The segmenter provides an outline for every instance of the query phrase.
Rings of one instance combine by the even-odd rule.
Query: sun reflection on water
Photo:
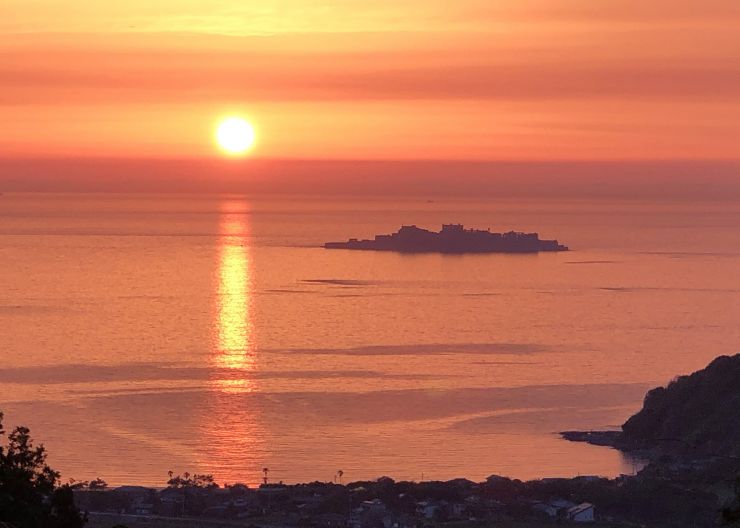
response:
[[[254,278],[250,242],[249,210],[247,202],[240,200],[227,200],[220,205],[214,288],[212,374],[212,388],[202,414],[202,447],[198,459],[199,470],[213,475],[219,483],[241,482],[253,485],[258,481],[260,468],[269,460],[268,444],[265,439],[268,432],[262,419],[255,376],[257,365],[254,321]]]
[[[254,390],[250,376],[254,369],[254,346],[252,322],[250,314],[251,306],[252,275],[248,241],[247,204],[239,201],[231,201],[223,204],[219,231],[220,235],[218,269],[216,336],[217,353],[215,357],[216,366],[220,371],[218,385],[225,391],[241,392]]]

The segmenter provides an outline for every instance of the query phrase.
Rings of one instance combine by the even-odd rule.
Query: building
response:
[[[595,522],[595,508],[593,504],[587,503],[583,503],[567,509],[566,518],[569,520],[575,522]]]
[[[350,525],[354,528],[393,528],[393,517],[391,512],[381,500],[377,499],[362,501],[359,507],[354,510]]]
[[[326,528],[346,528],[349,524],[349,520],[347,515],[345,515],[334,513],[325,513],[319,515],[314,518],[314,524],[319,527]]]
[[[422,501],[417,504],[417,513],[423,517],[427,519],[433,519],[438,513],[442,509],[442,504],[438,502],[434,501]]]
[[[563,499],[556,499],[548,502],[540,502],[538,501],[533,504],[533,509],[541,512],[547,515],[551,518],[559,518],[566,517],[568,510],[576,506],[576,504],[570,501]]]

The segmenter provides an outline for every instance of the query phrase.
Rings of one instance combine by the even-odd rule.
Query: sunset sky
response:
[[[172,158],[220,156],[212,141],[213,128],[224,115],[239,114],[251,120],[259,137],[251,156],[269,158],[355,159],[548,160],[737,159],[740,133],[740,3],[735,0],[684,1],[668,0],[527,0],[323,1],[131,0],[113,3],[88,0],[4,0],[0,22],[0,121],[3,131],[1,156],[8,158],[78,157]]]

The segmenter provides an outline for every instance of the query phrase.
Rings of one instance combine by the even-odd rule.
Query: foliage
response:
[[[219,487],[212,475],[204,474],[191,474],[187,472],[176,475],[171,471],[168,471],[169,479],[167,482],[168,490],[176,490],[181,497],[183,509],[186,515],[197,516],[206,508],[208,500],[207,499],[209,491]]]
[[[106,490],[108,485],[107,482],[100,478],[96,478],[95,480],[91,481],[78,481],[74,479],[69,479],[68,486],[74,490],[81,490],[85,489],[94,490]]]
[[[93,490],[103,490],[107,488],[108,486],[107,482],[100,478],[96,478],[95,480],[89,482],[88,486],[88,489]]]
[[[81,528],[87,520],[74,505],[72,488],[68,485],[58,486],[59,474],[46,464],[47,453],[43,445],[35,446],[26,427],[19,426],[7,434],[7,445],[0,444],[0,521],[5,521],[19,528]],[[6,432],[2,427],[3,415],[0,411],[0,437],[6,436]]]
[[[740,354],[733,356],[722,356],[717,358],[704,369],[687,376],[681,376],[664,388],[660,387],[650,391],[646,396],[642,410],[628,420],[623,426],[623,440],[628,448],[657,447],[664,451],[677,452],[694,455],[705,455],[740,456]]]
[[[187,472],[176,475],[171,471],[168,472],[169,479],[167,482],[168,487],[177,489],[192,488],[211,488],[218,487],[218,483],[215,483],[213,475],[203,474],[191,474]]]
[[[740,475],[736,478],[735,485],[735,495],[736,495],[734,503],[723,510],[722,515],[723,525],[728,526],[740,527]]]

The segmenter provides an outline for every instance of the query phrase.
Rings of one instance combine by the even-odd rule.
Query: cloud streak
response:
[[[395,100],[419,101],[472,100],[529,101],[595,100],[643,100],[660,99],[716,101],[740,104],[740,66],[734,57],[707,59],[621,57],[617,59],[599,59],[589,52],[577,49],[567,58],[550,57],[548,52],[502,55],[494,48],[472,48],[441,56],[433,48],[427,51],[399,50],[391,57],[389,52],[337,52],[316,51],[288,53],[173,50],[151,53],[120,50],[89,51],[80,49],[48,52],[41,56],[33,52],[0,50],[0,76],[3,80],[0,105],[60,103],[71,104],[143,104],[201,103],[219,101],[280,102],[351,102]]]
[[[3,155],[164,156],[210,156],[214,151],[205,136],[220,112],[246,112],[255,120],[261,139],[254,154],[268,157],[340,159],[418,159],[429,157],[455,159],[726,159],[738,156],[733,138],[740,134],[740,5],[732,0],[709,0],[698,10],[692,3],[589,0],[494,2],[481,0],[410,2],[380,2],[288,0],[278,6],[217,0],[131,0],[125,3],[86,5],[74,19],[62,15],[58,2],[8,0],[0,26],[0,122],[14,133],[5,138]]]

